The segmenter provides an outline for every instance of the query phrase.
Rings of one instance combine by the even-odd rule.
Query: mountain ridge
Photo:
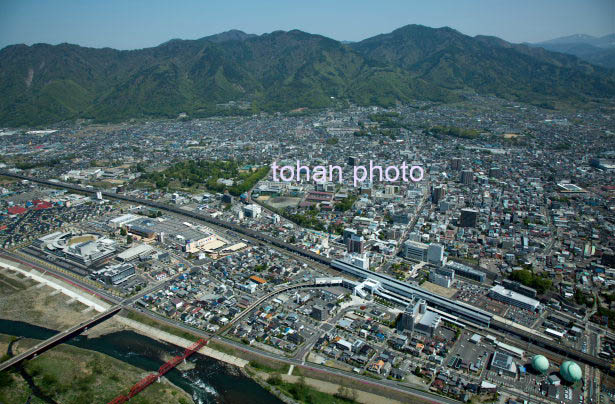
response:
[[[415,99],[447,102],[460,100],[465,93],[488,94],[536,104],[580,103],[615,95],[615,71],[591,65],[575,57],[525,45],[512,44],[495,37],[482,36],[470,37],[448,27],[434,28],[416,25],[409,25],[357,42],[347,43],[297,30],[279,31],[258,35],[232,30],[194,40],[173,39],[154,47],[132,50],[117,50],[110,48],[90,48],[69,44],[11,45],[0,50],[0,90],[5,96],[0,99],[0,124],[12,126],[40,124],[78,118],[110,121],[144,117],[175,117],[180,111],[195,116],[231,113],[251,113],[261,111],[286,111],[300,107],[321,108],[348,102],[364,105],[390,106]],[[234,110],[219,106],[230,101],[246,101],[252,104],[250,111]]]
[[[615,33],[611,33],[603,36],[598,37],[590,35],[584,34],[575,34],[556,38],[536,43],[534,45],[543,45],[566,44],[588,44],[597,47],[615,47]]]
[[[599,37],[583,34],[576,34],[568,36],[556,38],[538,43],[528,44],[533,47],[540,47],[551,51],[573,55],[594,65],[610,68],[615,68],[615,33]]]

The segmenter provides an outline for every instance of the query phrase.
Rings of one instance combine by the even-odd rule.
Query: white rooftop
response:
[[[526,296],[511,290],[507,289],[501,285],[496,285],[489,290],[501,296],[504,296],[531,306],[535,310],[540,306],[540,302],[537,300]]]
[[[126,260],[131,258],[148,252],[154,249],[150,245],[146,244],[141,244],[136,246],[135,246],[128,249],[117,255],[118,259]]]

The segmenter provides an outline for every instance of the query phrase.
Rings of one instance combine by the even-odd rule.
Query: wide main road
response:
[[[200,213],[187,211],[175,206],[105,191],[100,191],[93,188],[88,188],[54,180],[45,180],[0,169],[0,175],[25,180],[53,187],[68,189],[77,192],[94,195],[99,191],[106,197],[151,207],[199,220],[238,233],[283,249],[291,253],[330,267],[332,261],[331,259],[285,242],[277,238],[225,221]],[[598,366],[606,372],[611,372],[610,363],[599,358],[584,353],[575,349],[561,345],[557,347],[564,355],[579,360],[592,366]],[[497,328],[508,333],[513,337],[523,340],[529,340],[533,343],[541,345],[548,345],[547,340],[527,333],[521,333],[517,328],[504,324],[497,324]]]
[[[0,175],[33,182],[53,187],[61,188],[91,195],[101,192],[103,196],[147,206],[193,218],[199,220],[230,230],[273,245],[325,265],[330,265],[331,259],[285,242],[281,240],[253,230],[242,227],[236,224],[215,218],[209,215],[185,210],[173,205],[160,203],[145,199],[137,198],[112,192],[103,191],[93,188],[87,188],[73,184],[63,182],[56,180],[47,180],[20,174],[4,170],[0,170]]]

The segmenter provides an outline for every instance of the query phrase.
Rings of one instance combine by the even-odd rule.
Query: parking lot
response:
[[[454,299],[458,300],[471,305],[488,311],[497,315],[504,316],[506,310],[509,306],[487,297],[488,292],[486,288],[477,285],[461,282],[457,282],[456,287],[458,288],[458,292],[454,295]]]
[[[524,326],[529,328],[533,328],[534,324],[540,319],[540,315],[537,313],[517,307],[513,306],[508,306],[506,313],[504,317],[516,323]]]

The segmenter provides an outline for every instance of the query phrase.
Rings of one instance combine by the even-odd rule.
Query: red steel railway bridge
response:
[[[159,368],[157,372],[150,374],[134,385],[126,395],[120,395],[107,404],[121,404],[125,403],[135,396],[140,392],[153,383],[157,381],[168,372],[194,353],[198,351],[207,344],[208,340],[200,339],[199,340],[187,348],[185,350],[183,354],[174,357]]]

